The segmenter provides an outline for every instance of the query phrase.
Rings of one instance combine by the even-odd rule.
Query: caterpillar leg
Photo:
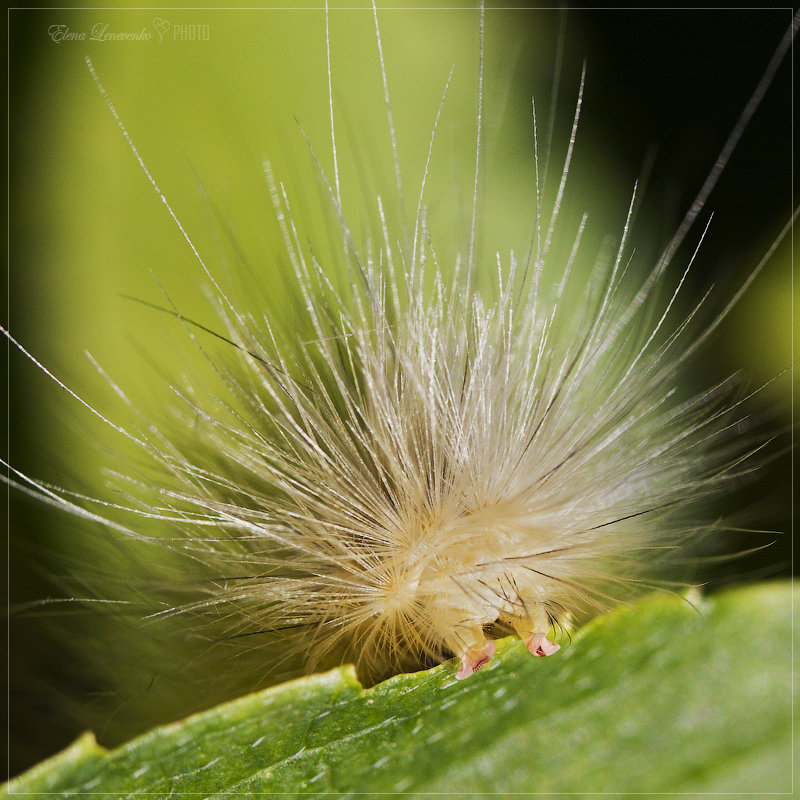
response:
[[[523,640],[529,652],[536,656],[547,656],[551,655],[560,649],[560,645],[547,639],[545,633],[536,632],[531,634],[528,638]]]
[[[467,678],[473,674],[486,664],[493,656],[496,650],[496,642],[493,640],[487,640],[483,635],[481,628],[477,626],[472,633],[472,638],[474,643],[462,652],[460,666],[456,674],[456,679],[461,680]]]
[[[460,666],[455,676],[459,681],[471,676],[487,663],[494,655],[496,651],[496,641],[485,639],[481,627],[477,627],[470,631],[470,644],[462,650]],[[533,627],[544,627],[544,625],[534,625],[530,621],[516,618],[510,621],[515,630],[522,640],[530,653],[536,656],[543,657],[551,655],[560,649],[560,645],[547,639],[546,633],[534,630]]]
[[[533,627],[529,621],[520,619],[516,619],[512,621],[513,627],[524,643],[529,652],[533,655],[543,657],[551,655],[560,649],[560,645],[547,639],[546,633],[533,630]]]

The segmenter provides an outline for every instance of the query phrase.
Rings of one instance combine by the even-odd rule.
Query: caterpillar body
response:
[[[599,253],[586,244],[586,216],[569,225],[562,218],[584,92],[582,77],[556,191],[549,201],[538,171],[531,192],[536,197],[527,251],[493,256],[478,214],[483,172],[483,44],[480,48],[478,108],[470,133],[475,143],[467,232],[454,246],[430,218],[427,180],[441,146],[436,130],[448,98],[438,105],[411,214],[404,218],[403,186],[378,15],[373,6],[377,63],[386,95],[397,199],[393,204],[376,195],[366,234],[348,216],[332,85],[329,99],[331,156],[309,141],[328,215],[325,242],[305,234],[302,213],[269,161],[263,172],[301,314],[283,326],[241,304],[176,214],[103,86],[102,65],[89,65],[101,95],[204,277],[218,320],[212,326],[184,312],[167,291],[158,306],[201,356],[208,377],[170,375],[171,407],[159,418],[143,415],[117,377],[107,379],[133,420],[123,424],[63,382],[9,333],[9,339],[135,453],[128,468],[112,464],[111,494],[70,492],[36,479],[11,464],[11,484],[94,524],[140,555],[157,551],[166,575],[182,576],[170,585],[154,567],[149,609],[126,598],[140,617],[178,621],[207,643],[243,643],[268,669],[285,660],[290,670],[353,661],[367,680],[456,656],[456,678],[466,679],[493,657],[497,636],[514,632],[537,657],[557,652],[557,629],[661,584],[674,553],[721,524],[697,519],[702,500],[746,479],[758,460],[759,442],[740,436],[746,415],[736,381],[723,381],[692,394],[683,387],[683,373],[741,295],[737,293],[712,314],[706,297],[685,306],[682,293],[704,236],[698,231],[688,257],[679,250],[706,205],[706,186],[678,230],[643,272],[632,267],[638,194],[634,192],[615,248]],[[540,124],[533,113],[531,127],[536,169],[542,162]]]

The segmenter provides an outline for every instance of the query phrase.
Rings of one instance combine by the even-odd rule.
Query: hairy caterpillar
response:
[[[130,544],[115,534],[113,547],[144,566],[129,566],[122,586],[105,589],[98,599],[123,603],[141,618],[162,610],[182,629],[209,643],[244,644],[262,663],[252,683],[289,654],[312,655],[312,663],[352,657],[375,676],[454,653],[465,676],[490,655],[489,623],[503,623],[523,634],[534,651],[550,649],[543,638],[552,621],[624,598],[633,585],[605,586],[657,573],[656,553],[708,529],[694,519],[660,517],[736,481],[750,467],[725,472],[742,450],[730,426],[742,416],[726,392],[680,397],[676,373],[704,326],[679,329],[693,307],[670,306],[668,321],[658,324],[685,267],[654,274],[654,287],[636,312],[638,292],[647,281],[627,266],[630,247],[591,274],[597,250],[582,243],[590,269],[561,282],[581,225],[561,209],[551,246],[564,252],[544,259],[550,218],[544,212],[538,242],[542,270],[525,264],[536,215],[534,202],[518,246],[516,272],[504,248],[497,282],[492,232],[471,222],[474,169],[467,169],[465,199],[452,205],[467,222],[441,247],[437,243],[451,221],[436,208],[434,174],[424,196],[405,182],[408,229],[405,233],[390,157],[381,187],[383,208],[364,190],[372,208],[360,234],[362,207],[347,211],[361,179],[342,162],[340,182],[322,136],[308,135],[329,182],[312,192],[327,208],[328,219],[309,225],[311,245],[291,227],[303,218],[273,168],[272,195],[286,222],[283,277],[290,283],[293,261],[318,323],[306,315],[296,336],[291,315],[266,317],[240,289],[228,306],[218,293],[219,331],[235,343],[218,347],[189,323],[162,319],[160,330],[209,352],[209,364],[179,392],[165,392],[160,416],[137,400],[146,418],[127,430],[142,442],[152,424],[168,436],[141,449],[146,457],[158,446],[163,469],[150,470],[138,459],[126,468],[112,455],[114,491],[101,500],[134,507],[131,515],[77,497],[77,502],[148,540]],[[420,171],[448,73],[444,71],[428,107]],[[82,572],[73,596],[92,598],[92,570],[114,572],[107,564]],[[126,378],[99,356],[98,362],[127,394]],[[181,316],[208,323],[209,315],[178,303]],[[173,289],[146,296],[169,310]],[[431,165],[441,162],[442,130],[434,141]],[[149,205],[169,223],[140,174]],[[264,409],[285,422],[267,430]],[[399,149],[404,127],[393,98]],[[477,118],[472,110],[469,149],[474,150]],[[346,230],[335,208],[341,187]],[[152,550],[166,550],[148,575]],[[177,212],[195,242],[198,229]],[[527,192],[535,197],[537,181],[532,168]],[[463,254],[459,279],[452,275],[459,250]],[[158,259],[152,268],[159,281],[167,279]],[[320,174],[302,141],[311,175]],[[347,142],[343,123],[337,130],[337,146]],[[454,73],[453,85],[476,84]],[[379,104],[384,87],[376,65]],[[316,75],[324,87],[325,58]],[[151,516],[170,516],[161,528]],[[198,250],[215,253],[213,240]],[[430,224],[420,210],[431,204]],[[176,370],[167,382],[184,383]],[[67,381],[83,397],[84,385]]]

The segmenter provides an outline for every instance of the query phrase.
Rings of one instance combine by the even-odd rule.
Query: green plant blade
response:
[[[455,681],[453,661],[422,673],[402,675],[363,691],[349,667],[274,687],[153,731],[113,751],[102,750],[88,734],[70,748],[5,786],[5,792],[56,796],[148,793],[148,797],[244,797],[258,793],[311,797],[396,793],[412,797],[445,792],[468,798],[483,793],[675,793],[732,792],[757,795],[792,791],[792,585],[775,583],[739,589],[689,603],[675,597],[660,597],[600,618],[579,631],[558,654],[545,660],[530,657],[518,641],[504,640],[491,664],[467,681]]]

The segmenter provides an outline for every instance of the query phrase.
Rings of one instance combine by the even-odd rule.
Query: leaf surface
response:
[[[455,681],[453,661],[421,673],[400,675],[370,689],[362,689],[350,667],[286,683],[152,731],[115,750],[106,752],[88,733],[68,749],[5,786],[4,794],[21,792],[58,797],[149,793],[148,797],[245,797],[259,793],[313,797],[400,793],[408,798],[446,792],[467,798],[487,793],[539,792],[648,793],[750,792],[755,798],[769,792],[791,792],[792,584],[776,583],[749,587],[687,602],[676,597],[659,597],[599,618],[574,634],[558,654],[546,659],[532,658],[517,640],[503,640],[492,663],[467,681]]]

